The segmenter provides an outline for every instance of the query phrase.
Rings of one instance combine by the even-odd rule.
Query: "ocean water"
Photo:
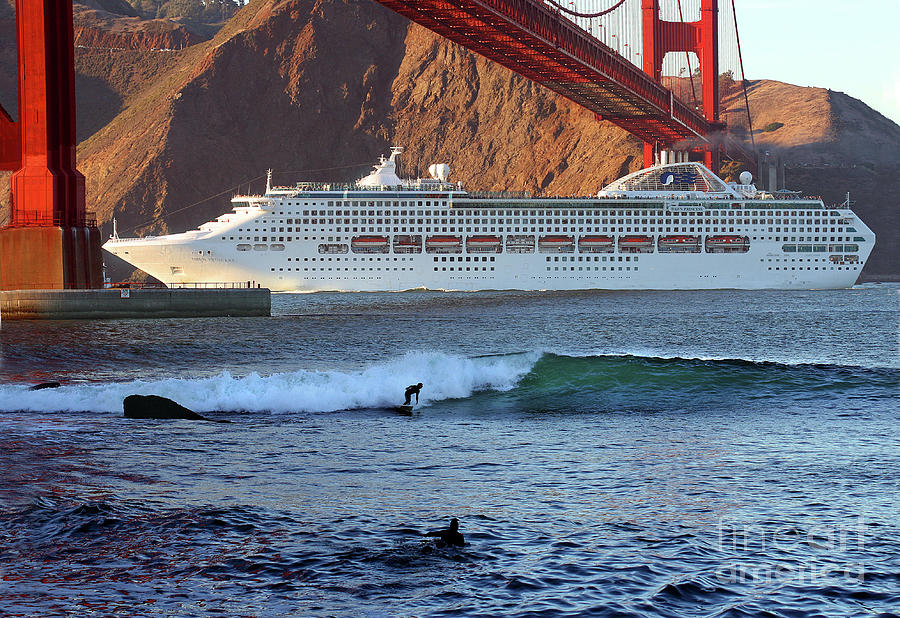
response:
[[[626,616],[885,616],[900,614],[900,377],[898,285],[866,285],[838,291],[579,292],[524,292],[273,295],[273,318],[71,322],[3,322],[0,337],[0,615],[173,615],[424,616],[429,615]],[[132,393],[163,395],[227,423],[124,420],[121,399]],[[438,547],[421,536],[457,517],[468,544],[461,548]],[[411,417],[393,412],[407,384],[424,382],[420,403]],[[28,385],[53,379],[64,383],[60,388],[29,392]]]

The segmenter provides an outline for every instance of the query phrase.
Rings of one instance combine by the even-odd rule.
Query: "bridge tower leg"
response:
[[[0,231],[0,289],[52,289],[97,288],[102,286],[102,263],[99,232],[85,213],[85,179],[75,166],[75,117],[73,20],[71,0],[16,0],[19,121],[14,123],[5,112],[0,113],[0,169],[15,170],[11,179],[11,216],[9,225]]]
[[[660,0],[642,0],[643,70],[657,82],[661,81],[662,63],[666,54],[672,52],[695,52],[699,60],[703,98],[703,114],[710,123],[719,124],[719,111],[718,0],[701,0],[701,11],[700,20],[695,22],[675,22],[663,21],[660,16]],[[711,146],[704,150],[704,163],[716,172],[719,165],[719,147]],[[644,143],[645,166],[653,164],[654,144]],[[672,144],[661,144],[664,149]]]

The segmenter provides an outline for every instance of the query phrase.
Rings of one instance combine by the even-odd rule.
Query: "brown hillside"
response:
[[[781,154],[794,165],[880,165],[900,161],[900,126],[870,108],[860,101],[842,93],[820,88],[800,87],[769,80],[751,81],[748,90],[757,146]],[[729,97],[728,107],[733,110],[730,120],[745,123],[743,97],[741,93]],[[782,123],[783,127],[767,132],[761,130],[772,123]]]
[[[868,276],[900,275],[900,126],[870,108],[862,102],[843,93],[819,88],[800,87],[767,80],[752,82],[748,91],[758,150],[779,154],[786,164],[786,187],[823,197],[826,203],[841,203],[849,191],[856,211],[877,234],[876,247],[865,270]],[[782,127],[770,132],[760,131],[771,123],[784,123]],[[743,107],[743,102],[736,106],[732,101],[730,107]]]
[[[74,41],[76,49],[98,49],[121,50],[135,49],[161,51],[180,49],[201,42],[203,38],[187,30],[180,24],[165,19],[151,20],[144,20],[137,17],[125,17],[87,8],[76,4],[74,35]]]
[[[282,181],[294,180],[290,170],[311,170],[360,163],[355,167],[329,172],[349,179],[357,176],[392,143],[408,146],[406,161],[416,166],[444,160],[453,164],[454,175],[471,186],[564,193],[594,193],[601,184],[637,164],[638,145],[618,130],[595,122],[591,115],[495,65],[434,36],[373,3],[266,1],[245,8],[211,42],[194,46],[152,85],[141,92],[121,114],[82,145],[81,155],[90,193],[104,196],[96,207],[104,221],[115,213],[126,229],[223,191],[248,178],[260,178],[269,166],[282,173]],[[227,208],[226,196],[148,224],[147,230],[182,229],[203,222]]]
[[[88,203],[106,223],[115,215],[121,232],[182,231],[227,211],[230,192],[252,179],[259,191],[266,168],[276,169],[276,181],[358,177],[389,145],[405,145],[404,165],[421,170],[432,162],[450,162],[454,178],[473,188],[523,190],[547,194],[588,194],[641,164],[638,141],[563,99],[410,23],[375,3],[346,0],[255,0],[243,9],[210,41],[190,40],[184,51],[165,51],[161,41],[136,49],[110,49],[99,43],[77,51],[80,168],[88,178]],[[867,273],[898,273],[898,219],[900,128],[855,99],[830,91],[759,80],[750,86],[751,107],[759,147],[780,153],[788,165],[787,185],[839,202],[849,188],[863,217],[879,232],[879,242]],[[104,8],[94,0],[91,8],[79,12],[79,23],[115,34],[145,31],[136,17],[112,16],[106,25],[86,17]],[[1,36],[0,69],[15,65]],[[0,70],[0,100],[7,106],[9,86]],[[764,134],[758,130],[773,121],[785,125]],[[732,95],[728,108],[739,111],[744,101]],[[7,15],[0,0],[0,29]],[[174,33],[180,27],[173,22],[163,27]]]

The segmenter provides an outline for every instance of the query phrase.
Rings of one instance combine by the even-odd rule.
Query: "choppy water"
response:
[[[450,615],[784,616],[893,615],[900,611],[900,479],[898,286],[875,285],[830,292],[434,293],[275,295],[271,319],[2,323],[0,340],[0,614],[139,614]],[[121,399],[130,393],[156,393],[232,424],[121,419]],[[444,525],[457,516],[468,544],[462,549],[434,548],[420,533]],[[391,412],[406,384],[425,382],[419,411],[409,418]],[[28,392],[27,385],[52,379],[65,383],[61,389]]]

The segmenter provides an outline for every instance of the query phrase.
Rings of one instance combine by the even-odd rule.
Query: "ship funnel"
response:
[[[445,182],[449,179],[450,167],[448,164],[440,163],[442,164],[433,164],[429,166],[428,171],[432,178],[441,182]]]

